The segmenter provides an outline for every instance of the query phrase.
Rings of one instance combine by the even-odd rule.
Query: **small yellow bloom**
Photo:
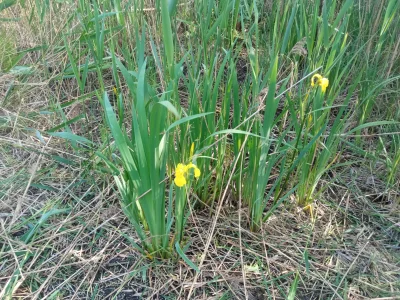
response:
[[[187,165],[188,169],[193,168],[194,170],[194,177],[197,178],[201,175],[201,171],[200,170],[197,166],[192,163],[190,163]]]
[[[319,85],[321,88],[322,92],[325,92],[329,84],[329,80],[328,79],[323,77],[319,74],[314,74],[311,79],[311,86],[314,87],[315,85]]]
[[[311,79],[311,86],[313,87],[316,85],[314,84],[319,84],[319,82],[322,78],[323,77],[319,74],[314,74]],[[315,80],[316,79],[318,80]]]
[[[194,173],[195,178],[196,178],[200,177],[201,173],[200,169],[196,167]]]
[[[174,183],[177,185],[175,186],[182,187],[187,184],[185,177],[183,176],[176,176],[174,180]]]
[[[177,177],[184,176],[187,171],[187,166],[186,166],[183,164],[179,163],[176,168],[175,173],[175,174]]]
[[[322,92],[325,92],[327,87],[328,87],[329,83],[329,80],[326,78],[322,78],[320,81],[319,86],[320,84]]]
[[[194,169],[194,177],[197,178],[200,176],[201,172],[199,168],[197,166],[190,162],[188,165],[183,165],[185,164],[179,163],[176,167],[175,173],[175,177],[174,181],[177,186],[180,187],[184,186],[187,182],[186,178],[190,169]]]

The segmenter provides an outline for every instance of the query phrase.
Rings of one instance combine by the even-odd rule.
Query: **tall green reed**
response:
[[[277,96],[277,92],[281,93],[286,87],[288,80],[283,80],[281,90],[277,89],[279,59],[277,53],[278,45],[272,45],[272,49],[262,49],[270,51],[269,60],[269,68],[264,76],[265,69],[260,67],[260,38],[258,22],[259,14],[257,3],[253,2],[249,13],[254,20],[254,25],[248,30],[253,39],[245,39],[245,45],[248,50],[250,67],[249,78],[249,83],[242,92],[241,99],[239,95],[239,88],[234,85],[233,90],[234,99],[233,104],[234,112],[232,126],[249,136],[245,139],[242,134],[233,133],[233,147],[235,156],[239,158],[242,169],[238,171],[240,175],[235,182],[235,187],[243,196],[244,201],[249,207],[250,228],[255,231],[259,229],[263,220],[268,217],[277,206],[272,206],[268,213],[264,214],[267,203],[273,198],[273,193],[283,177],[279,175],[266,191],[274,169],[284,165],[285,152],[284,141],[285,135],[283,131],[278,139],[272,138],[272,129],[281,121],[283,114],[277,114],[278,105],[281,99]],[[246,143],[243,151],[247,156],[240,153],[243,143]],[[280,32],[275,25],[274,31],[277,36]],[[246,105],[250,96],[250,106]],[[233,81],[237,86],[237,80]],[[291,23],[289,18],[289,28]],[[276,199],[272,202],[277,203]]]
[[[351,12],[352,1],[348,0],[342,6],[337,15],[335,5],[329,6],[327,2],[323,3],[321,11],[319,6],[310,7],[309,14],[313,16],[311,24],[309,26],[306,18],[305,7],[300,10],[304,13],[299,15],[297,25],[312,36],[306,42],[309,63],[308,68],[314,69],[323,67],[324,74],[327,78],[322,79],[321,86],[317,84],[315,89],[311,87],[314,83],[314,76],[299,87],[305,88],[305,94],[297,96],[299,116],[297,118],[293,107],[291,107],[291,114],[296,134],[294,155],[301,152],[311,140],[315,141],[303,158],[296,169],[296,178],[298,179],[297,200],[302,207],[312,203],[315,191],[321,177],[331,166],[337,158],[340,138],[347,116],[345,112],[358,82],[357,79],[349,88],[345,82],[347,78],[347,73],[352,65],[343,59],[347,49],[347,27]],[[342,103],[335,103],[335,99],[339,97],[341,88],[346,88],[348,93]],[[331,112],[333,108],[340,108],[335,116]],[[333,125],[329,122],[333,118]]]
[[[223,186],[225,168],[226,138],[216,143],[214,133],[228,128],[231,103],[231,85],[230,81],[232,68],[228,68],[236,55],[229,34],[233,31],[235,15],[237,11],[235,2],[229,0],[220,2],[211,1],[205,2],[200,1],[196,4],[197,10],[186,12],[197,21],[198,25],[194,31],[187,38],[189,47],[184,53],[185,59],[184,63],[185,75],[181,78],[186,95],[181,101],[182,109],[185,114],[190,115],[206,112],[215,112],[215,115],[210,114],[203,120],[195,120],[189,125],[181,126],[179,134],[175,139],[178,143],[178,153],[186,154],[181,158],[176,155],[172,154],[174,163],[187,162],[190,145],[194,144],[196,154],[193,158],[193,162],[197,162],[203,177],[192,187],[203,205],[212,205]],[[230,19],[232,11],[234,15]]]
[[[340,138],[347,126],[348,104],[358,96],[362,123],[370,116],[375,98],[383,87],[397,79],[388,71],[397,65],[388,63],[382,82],[373,79],[380,61],[391,62],[384,48],[395,46],[396,1],[390,0],[384,10],[378,38],[369,44],[369,40],[361,41],[357,51],[349,45],[349,34],[355,27],[351,18],[355,4],[353,0],[337,1],[274,1],[270,12],[258,1],[195,1],[196,11],[182,5],[182,11],[175,8],[176,1],[156,1],[155,16],[149,17],[142,11],[145,1],[132,1],[133,10],[124,1],[92,1],[89,6],[84,0],[77,3],[77,27],[64,35],[64,47],[69,60],[65,75],[76,79],[80,94],[84,94],[89,72],[97,75],[99,100],[105,109],[105,121],[113,138],[106,136],[98,154],[112,171],[122,198],[122,207],[141,239],[141,251],[151,256],[169,257],[175,244],[183,239],[186,206],[193,192],[206,206],[217,200],[227,181],[225,175],[234,172],[232,189],[249,207],[250,228],[255,231],[295,189],[300,205],[309,204],[315,196],[319,180],[334,164],[340,153]],[[194,163],[200,168],[202,176],[183,187],[175,186],[172,179],[178,163]],[[330,80],[327,91],[311,88],[309,84],[313,72],[319,72]],[[368,60],[373,64],[359,68],[367,73],[364,77],[354,76],[354,64],[362,62],[361,49],[369,49]],[[239,80],[237,62],[242,55],[247,62],[248,70],[245,80]],[[178,13],[183,24],[189,23],[193,31],[178,34]],[[108,86],[103,77],[108,70],[112,73],[113,87]],[[240,171],[233,169],[228,162],[239,158]],[[242,32],[235,30],[239,22]]]
[[[398,80],[399,76],[393,72],[396,68],[394,64],[394,57],[399,56],[399,38],[400,30],[398,25],[400,20],[400,2],[395,0],[389,0],[385,1],[375,2],[368,5],[358,7],[359,12],[364,14],[366,18],[372,18],[375,22],[366,22],[364,26],[358,28],[355,26],[358,31],[365,34],[359,34],[361,42],[366,43],[365,57],[361,57],[359,64],[367,64],[364,77],[361,82],[362,86],[358,106],[358,125],[364,124],[369,118],[373,110],[376,106],[376,100],[380,95],[385,87],[394,81]],[[357,144],[361,145],[361,129],[357,133]],[[364,35],[369,37],[368,41],[363,40]]]
[[[129,21],[134,20],[136,26],[133,33],[136,38],[134,46],[134,55],[132,56],[128,29],[122,26],[126,21],[120,13],[121,3],[115,6],[116,11],[105,14],[100,11],[106,7],[99,7],[95,1],[92,8],[80,2],[82,31],[82,43],[87,46],[85,63],[76,60],[72,50],[66,41],[72,71],[77,80],[81,92],[84,92],[85,80],[88,72],[96,72],[99,84],[98,98],[105,111],[105,121],[114,140],[107,139],[96,153],[105,163],[112,172],[122,199],[122,208],[141,240],[141,244],[134,244],[137,249],[151,258],[156,257],[164,258],[172,256],[174,243],[179,254],[184,257],[180,244],[183,234],[186,197],[190,189],[177,189],[173,184],[169,186],[170,192],[166,198],[167,185],[174,171],[174,161],[168,161],[170,149],[175,153],[174,132],[183,124],[208,114],[187,115],[182,118],[177,88],[177,82],[181,73],[182,61],[176,65],[169,12],[166,5],[161,5],[161,13],[163,21],[164,47],[164,55],[159,55],[142,14],[138,12],[133,19],[131,14]],[[106,83],[103,78],[103,70],[111,67],[115,87],[110,89],[111,93],[107,93]],[[165,90],[159,93],[156,86],[151,83],[155,76],[155,67],[161,72]],[[146,57],[147,32],[150,40],[152,57]],[[116,103],[109,98],[112,93]],[[175,232],[171,232],[175,221]],[[117,32],[114,36],[110,35],[113,31]]]

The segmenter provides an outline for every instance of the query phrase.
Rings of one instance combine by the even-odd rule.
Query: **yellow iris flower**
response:
[[[176,176],[174,180],[175,185],[179,187],[184,187],[182,186],[186,185],[187,182],[185,177],[183,176]]]
[[[188,171],[191,168],[195,169],[194,170],[194,177],[197,178],[201,175],[200,169],[195,165],[193,163],[189,163],[187,166]]]
[[[179,163],[176,168],[175,172],[175,176],[181,177],[179,176],[184,176],[187,171],[187,166],[183,165],[185,164]]]
[[[315,85],[319,85],[321,88],[322,92],[325,92],[329,84],[329,80],[328,79],[323,77],[319,74],[314,74],[311,79],[311,86],[314,87]]]
[[[200,177],[201,173],[200,169],[195,165],[192,163],[187,164],[189,165],[185,165],[181,163],[180,163],[176,166],[175,173],[175,177],[174,181],[175,185],[179,187],[183,187],[187,183],[187,179],[188,173],[190,169],[194,169],[194,177],[196,178]]]

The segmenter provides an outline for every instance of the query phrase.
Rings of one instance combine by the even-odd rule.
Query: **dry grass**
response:
[[[150,298],[155,299],[186,298],[193,287],[192,299],[267,299],[284,299],[296,273],[300,273],[300,283],[297,292],[297,299],[342,299],[341,295],[347,295],[349,299],[368,299],[383,295],[395,300],[400,289],[399,255],[395,245],[399,238],[395,223],[398,215],[394,202],[373,203],[368,197],[358,197],[346,187],[327,183],[329,187],[319,200],[312,220],[308,213],[298,209],[292,202],[282,207],[265,225],[259,235],[246,231],[248,214],[245,210],[237,210],[230,201],[225,202],[219,215],[211,242],[200,273],[194,284],[195,272],[182,261],[148,261],[140,256],[121,232],[138,242],[130,226],[120,210],[117,197],[112,185],[97,177],[93,182],[82,182],[82,171],[55,163],[31,152],[23,150],[7,142],[7,148],[3,148],[1,182],[11,181],[1,199],[2,209],[1,224],[0,244],[3,249],[8,245],[10,250],[3,252],[0,270],[0,281],[3,286],[18,269],[22,270],[14,296],[30,299],[43,299],[59,293],[59,297],[83,299],[103,299],[118,295],[116,299],[131,299]],[[185,235],[191,242],[187,254],[197,264],[200,260],[213,222],[209,211],[194,211],[189,221]],[[49,218],[37,232],[29,246],[21,241],[24,236],[44,212],[56,207],[71,207],[69,212]],[[16,202],[11,199],[22,199],[20,225],[9,228]],[[55,190],[49,191],[26,186],[26,182],[31,178]],[[22,256],[27,250],[33,255],[21,266]],[[44,169],[51,169],[51,177],[46,180]],[[238,225],[238,212],[241,213],[242,226]],[[37,163],[36,172],[31,167]]]

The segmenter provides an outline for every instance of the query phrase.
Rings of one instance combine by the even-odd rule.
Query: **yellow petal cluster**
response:
[[[194,164],[192,163],[187,164],[189,165],[185,165],[181,163],[180,163],[176,166],[175,173],[175,177],[174,181],[175,185],[179,187],[183,187],[187,182],[188,172],[189,174],[190,169],[194,169],[194,177],[196,178],[200,177],[201,173],[199,168]]]
[[[184,187],[182,186],[186,185],[187,182],[185,177],[183,176],[176,176],[174,180],[176,186],[180,187]]]
[[[328,79],[323,77],[319,74],[316,74],[312,76],[311,81],[311,86],[314,87],[315,85],[319,85],[321,88],[322,92],[325,92],[329,84],[329,80]]]

